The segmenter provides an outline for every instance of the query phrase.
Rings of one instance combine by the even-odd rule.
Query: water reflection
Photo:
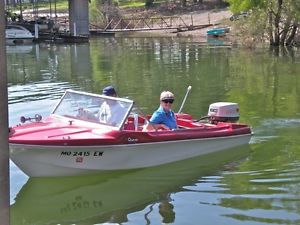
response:
[[[31,44],[29,45],[6,45],[6,53],[9,54],[28,54],[33,51],[33,45]]]
[[[7,54],[8,62],[8,71],[9,91],[24,89],[36,90],[35,84],[43,84],[33,96],[45,88],[46,92],[48,84],[57,84],[57,94],[69,85],[91,92],[101,93],[102,88],[106,85],[111,84],[117,88],[120,96],[129,96],[150,113],[155,109],[159,93],[164,89],[175,90],[177,100],[174,105],[175,110],[179,108],[179,102],[183,97],[188,86],[193,86],[185,108],[190,112],[199,117],[206,115],[208,105],[213,102],[220,101],[231,101],[239,103],[248,120],[259,122],[260,117],[271,116],[281,116],[290,113],[297,114],[299,107],[299,76],[295,76],[299,68],[299,59],[284,55],[279,58],[271,57],[268,51],[251,52],[247,50],[242,50],[226,48],[206,47],[202,46],[197,43],[181,42],[177,39],[155,38],[106,38],[91,40],[90,44],[59,45],[47,44],[33,45],[31,51],[22,53],[15,50]],[[54,93],[54,89],[49,91]]]
[[[29,84],[42,81],[44,83],[57,82],[61,81],[81,84],[85,87],[91,85],[92,69],[90,55],[90,49],[87,44],[83,45],[78,44],[70,45],[37,44],[26,46],[21,45],[15,46],[7,46],[7,58],[8,64],[7,68],[8,72],[8,81],[10,86],[19,84]]]
[[[19,190],[28,178],[12,164],[10,169],[11,173],[11,202],[16,201],[12,206],[12,224],[38,224],[79,223],[92,224],[110,221],[126,224],[159,224],[163,222],[177,224],[197,224],[201,221],[206,224],[299,224],[300,209],[299,204],[300,151],[299,147],[300,85],[299,79],[300,61],[300,51],[296,49],[292,52],[271,52],[265,49],[250,51],[246,49],[222,48],[201,45],[176,39],[156,38],[105,38],[91,40],[90,44],[76,45],[57,45],[45,44],[25,46],[21,49],[7,49],[8,68],[9,118],[10,125],[18,123],[20,116],[31,116],[38,113],[44,116],[49,114],[60,96],[69,88],[99,93],[105,85],[113,85],[117,88],[119,95],[132,98],[142,109],[144,113],[152,113],[157,106],[160,92],[165,89],[175,92],[174,110],[178,109],[188,86],[192,84],[192,89],[184,107],[184,111],[192,114],[197,118],[207,114],[209,104],[218,101],[239,102],[241,116],[240,121],[251,125],[255,133],[246,160],[236,163],[235,159],[229,159],[225,167],[219,157],[207,160],[204,166],[198,161],[176,164],[167,168],[130,171],[91,177],[59,179],[31,179]],[[223,154],[224,159],[231,155]]]
[[[200,176],[207,174],[213,173],[225,164],[232,161],[244,159],[249,152],[249,148],[247,147],[233,149],[193,159],[153,168],[110,173],[81,177],[53,178],[30,178],[18,194],[11,208],[12,216],[12,224],[57,224],[78,223],[91,224],[108,222],[115,223],[123,223],[128,221],[128,215],[133,212],[145,209],[148,205],[149,210],[145,212],[143,224],[148,224],[149,217],[152,212],[151,207],[157,204],[159,214],[163,222],[167,223],[171,223],[175,221],[176,214],[174,210],[174,204],[170,194],[176,192],[180,192],[182,186],[191,184]]]
[[[300,187],[300,166],[299,162],[300,156],[299,151],[300,142],[297,133],[299,133],[299,126],[295,123],[284,126],[281,121],[277,121],[278,126],[272,128],[278,137],[271,140],[273,141],[260,143],[259,145],[252,145],[253,151],[250,157],[240,165],[238,171],[229,171],[223,173],[221,184],[226,184],[226,189],[216,191],[219,195],[220,200],[216,204],[225,208],[229,209],[223,216],[236,219],[238,221],[247,221],[263,223],[278,224],[298,224],[300,221],[300,210],[298,198]],[[206,190],[210,192],[215,190]]]

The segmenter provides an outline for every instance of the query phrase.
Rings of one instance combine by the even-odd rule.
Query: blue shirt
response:
[[[157,124],[163,124],[170,128],[171,129],[176,129],[177,127],[177,125],[175,115],[173,111],[167,111],[169,112],[164,111],[162,107],[160,106],[153,114],[151,118],[150,119],[150,123]]]

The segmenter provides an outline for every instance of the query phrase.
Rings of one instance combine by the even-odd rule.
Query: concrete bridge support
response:
[[[69,0],[69,23],[71,35],[77,36],[78,35],[89,35],[89,1],[87,0]]]

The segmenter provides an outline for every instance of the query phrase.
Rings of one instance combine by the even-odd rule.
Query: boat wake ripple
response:
[[[281,129],[298,128],[300,127],[300,118],[282,118],[278,119],[267,119],[263,121],[259,127],[253,129],[254,135],[251,140],[249,144],[255,144],[271,140],[272,139],[277,138],[280,136],[276,133]]]

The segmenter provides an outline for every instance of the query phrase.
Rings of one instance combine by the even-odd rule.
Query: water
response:
[[[104,38],[91,40],[90,44],[70,45],[56,45],[46,44],[12,47],[7,47],[9,108],[9,121],[10,125],[18,123],[20,115],[32,116],[38,113],[44,116],[49,114],[64,90],[69,88],[100,93],[103,87],[111,84],[116,87],[120,96],[133,98],[145,113],[152,113],[157,107],[160,92],[167,89],[173,91],[175,95],[174,110],[178,110],[187,88],[190,84],[192,88],[183,110],[199,118],[207,114],[208,104],[219,101],[239,102],[241,116],[240,121],[251,125],[255,133],[249,145],[202,157],[153,168],[117,172],[91,176],[60,178],[28,178],[12,162],[10,167],[11,177],[11,224],[135,224],[240,224],[244,225],[269,224],[300,224],[300,138],[300,83],[299,79],[300,63],[300,52],[296,49],[292,52],[274,52],[264,49],[253,51],[243,49],[207,46],[203,46],[188,39],[152,38]]]

